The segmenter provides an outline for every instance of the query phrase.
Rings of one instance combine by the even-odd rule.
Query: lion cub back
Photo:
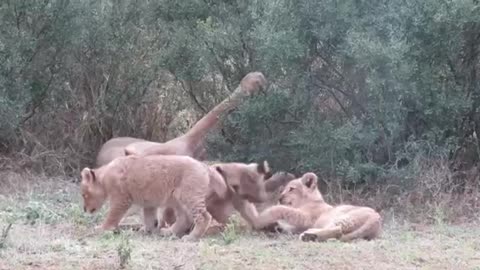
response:
[[[121,176],[110,180],[109,187],[118,192],[129,196],[134,204],[157,206],[164,206],[170,204],[173,195],[181,193],[183,196],[187,196],[204,198],[209,189],[209,174],[208,167],[193,158],[185,156],[154,155],[150,156],[129,156],[121,157],[115,160],[106,167],[107,170],[114,171],[119,169],[123,170]]]
[[[113,138],[104,143],[101,147],[97,155],[96,160],[96,166],[102,166],[110,162],[118,157],[125,156],[125,147],[133,143],[145,141],[146,140],[136,138],[128,137],[116,137],[118,138]]]

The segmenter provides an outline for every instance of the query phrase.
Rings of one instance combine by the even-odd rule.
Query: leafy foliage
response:
[[[344,180],[345,184],[381,183],[400,175],[421,155],[427,158],[448,157],[454,169],[467,169],[479,160],[477,135],[480,131],[480,87],[479,83],[480,5],[477,1],[356,1],[305,0],[237,1],[117,1],[109,0],[80,2],[51,0],[47,1],[4,1],[1,5],[0,74],[0,142],[5,152],[20,151],[32,156],[39,152],[53,150],[60,153],[68,171],[92,159],[99,145],[112,136],[127,135],[162,141],[177,113],[185,109],[194,110],[197,115],[203,114],[227,95],[226,91],[234,88],[246,73],[256,70],[263,71],[270,83],[268,94],[258,96],[243,105],[227,119],[222,131],[212,135],[209,141],[210,156],[215,159],[245,161],[268,159],[275,169],[290,170],[298,174],[307,171]]]

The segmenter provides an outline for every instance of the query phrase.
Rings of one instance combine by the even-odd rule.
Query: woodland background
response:
[[[418,205],[464,203],[463,213],[478,209],[479,174],[477,169],[480,153],[479,139],[480,133],[480,4],[478,0],[405,0],[399,1],[333,0],[233,0],[223,1],[201,0],[178,1],[98,0],[93,1],[45,0],[41,1],[1,0],[0,6],[0,169],[24,171],[49,175],[77,176],[81,167],[91,165],[101,144],[113,136],[131,136],[157,141],[165,141],[180,134],[229,94],[249,71],[262,71],[269,82],[268,92],[248,100],[223,122],[222,129],[210,135],[208,145],[209,159],[246,162],[267,159],[275,170],[284,170],[298,174],[313,170],[320,175],[324,186],[338,191],[363,194],[362,198],[374,198],[380,208],[398,203],[401,198]]]

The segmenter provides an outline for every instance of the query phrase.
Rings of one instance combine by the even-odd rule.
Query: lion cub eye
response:
[[[289,192],[291,192],[296,188],[291,187],[289,188]]]

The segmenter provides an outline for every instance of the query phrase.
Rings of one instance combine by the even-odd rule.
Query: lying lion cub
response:
[[[373,208],[348,205],[332,206],[324,201],[322,196],[317,187],[317,176],[313,173],[306,173],[301,178],[293,180],[287,185],[282,193],[279,201],[281,205],[272,206],[261,213],[254,221],[254,227],[257,229],[264,229],[277,223],[282,230],[289,231],[295,233],[301,233],[300,239],[304,241],[324,241],[331,238],[335,238],[341,241],[350,241],[356,239],[365,239],[370,240],[379,236],[381,232],[381,217]]]
[[[204,234],[211,220],[211,216],[206,209],[206,198],[210,188],[217,188],[216,192],[221,194],[226,192],[226,185],[216,185],[210,186],[210,170],[205,164],[186,156],[179,156],[158,155],[154,156],[136,156],[120,157],[103,166],[96,169],[84,168],[81,173],[82,177],[81,188],[85,211],[92,213],[99,209],[107,199],[111,202],[108,216],[100,229],[110,230],[117,228],[120,221],[129,208],[133,205],[139,205],[143,207],[144,229],[150,232],[156,225],[156,215],[158,207],[173,207],[177,215],[177,220],[171,227],[161,229],[160,233],[164,235],[174,234],[180,236],[189,229],[193,222],[194,227],[190,234],[183,237],[184,240],[196,240]]]

